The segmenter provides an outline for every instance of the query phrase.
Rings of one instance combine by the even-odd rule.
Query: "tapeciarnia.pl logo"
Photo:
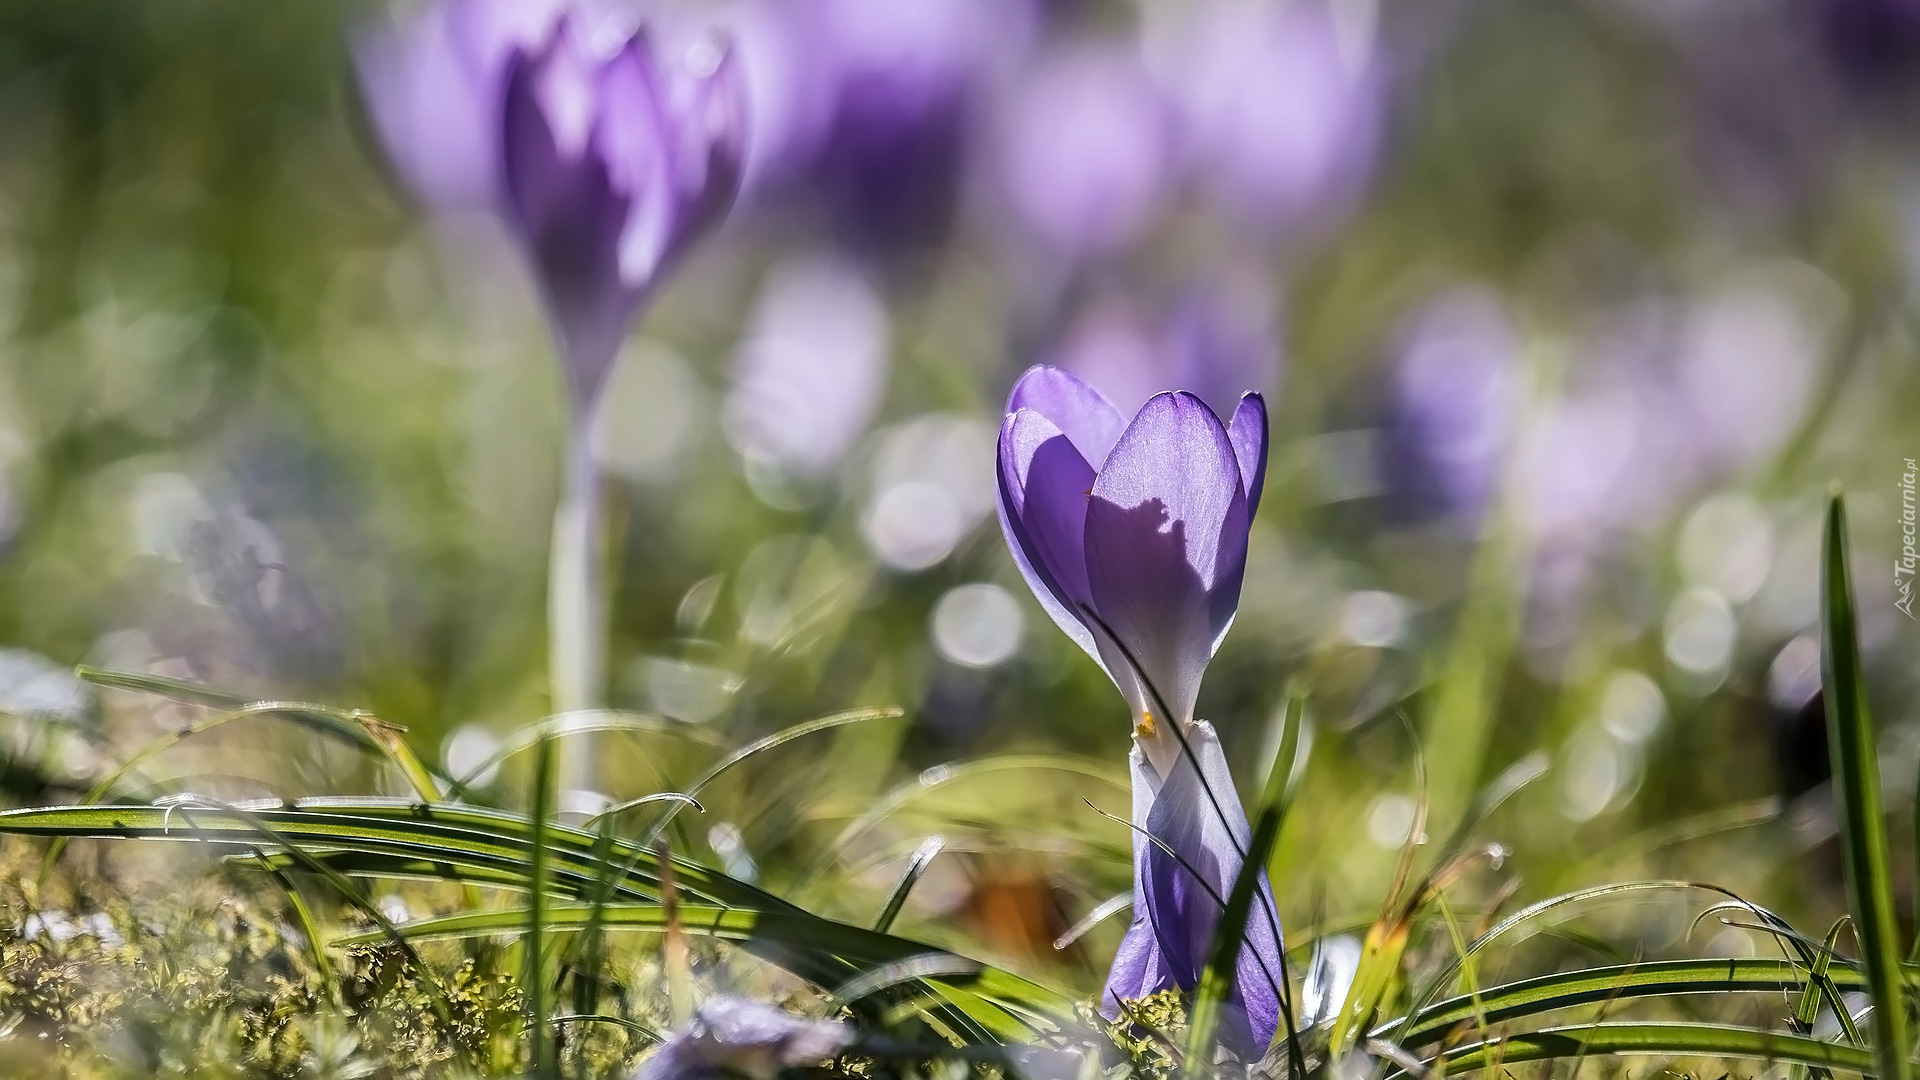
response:
[[[1895,563],[1895,583],[1898,596],[1895,606],[1912,619],[1919,621],[1913,610],[1913,590],[1917,559],[1916,548],[1916,515],[1915,486],[1917,469],[1915,459],[1904,459],[1905,468],[1901,481],[1901,513],[1902,553]]]

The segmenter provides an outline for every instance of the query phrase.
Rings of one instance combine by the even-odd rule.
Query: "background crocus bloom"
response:
[[[416,193],[438,208],[487,209],[511,224],[529,256],[565,359],[576,406],[592,402],[632,320],[673,259],[729,209],[739,188],[745,140],[745,90],[727,49],[710,42],[697,43],[673,62],[661,62],[644,30],[609,33],[606,16],[549,3],[505,4],[489,0],[458,0],[436,6],[405,28],[364,36],[356,53],[371,113],[392,160]]]
[[[856,1031],[844,1022],[801,1018],[768,1004],[743,998],[722,996],[705,1001],[682,1029],[674,1033],[632,1073],[633,1080],[688,1080],[728,1072],[756,1078],[769,1078],[787,1069],[817,1065],[846,1051],[855,1041]]]
[[[1168,988],[1191,990],[1198,982],[1225,898],[1241,868],[1250,830],[1212,727],[1191,717],[1201,678],[1234,616],[1245,567],[1248,530],[1264,482],[1267,418],[1261,395],[1247,393],[1225,425],[1202,400],[1186,392],[1158,393],[1130,422],[1100,393],[1069,373],[1041,365],[1026,372],[1012,392],[999,443],[999,500],[1003,528],[1025,578],[1054,621],[1102,665],[1128,700],[1136,720],[1132,766],[1135,869],[1134,919],[1112,967],[1101,1006],[1107,1016],[1117,1016],[1120,1003]],[[1260,1055],[1277,1030],[1280,949],[1271,891],[1263,876],[1258,904],[1249,919],[1222,1038],[1244,1057]]]

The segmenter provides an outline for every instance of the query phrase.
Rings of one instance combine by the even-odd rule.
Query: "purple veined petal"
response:
[[[1085,504],[1096,477],[1093,469],[1072,443],[1049,418],[1029,408],[1010,413],[1003,422],[998,446],[997,467],[1000,516],[1009,546],[1029,586],[1055,623],[1096,660],[1101,659],[1092,633],[1078,608],[1089,601],[1084,558]]]
[[[644,293],[622,282],[618,248],[628,214],[628,198],[616,187],[603,156],[590,151],[588,127],[569,133],[568,126],[582,123],[575,94],[590,87],[596,72],[564,26],[543,52],[518,54],[509,66],[503,110],[503,174],[508,218],[528,250],[562,349],[575,402],[582,407],[592,400],[608,370]]]
[[[814,1065],[840,1054],[855,1042],[858,1034],[847,1023],[798,1017],[766,1003],[735,997],[716,997],[702,1004],[690,1021],[668,1039],[632,1073],[634,1080],[692,1080],[724,1071],[755,1077],[770,1077],[785,1069]]]
[[[1177,986],[1161,952],[1144,896],[1145,849],[1150,842],[1145,832],[1161,782],[1138,744],[1129,753],[1131,788],[1131,844],[1133,859],[1133,919],[1113,960],[1100,1004],[1101,1014],[1111,1020],[1120,1016],[1120,1004]]]
[[[1084,459],[1096,470],[1100,468],[1127,426],[1127,420],[1104,395],[1077,376],[1050,365],[1037,365],[1028,369],[1015,384],[1010,394],[1007,409],[1010,414],[1027,408],[1043,416],[1068,437]]]
[[[1209,724],[1198,722],[1185,729],[1193,759],[1182,753],[1162,783],[1146,822],[1147,831],[1160,843],[1146,847],[1138,903],[1143,903],[1167,968],[1183,990],[1199,984],[1224,903],[1242,866],[1251,831],[1217,736]],[[1221,1039],[1244,1059],[1261,1057],[1277,1031],[1279,1020],[1278,980],[1282,975],[1278,920],[1269,880],[1262,874],[1237,961],[1234,988],[1223,1012]]]
[[[1243,394],[1228,426],[1228,433],[1238,464],[1247,502],[1247,515],[1250,520],[1255,516],[1263,490],[1267,464],[1267,446],[1269,434],[1269,422],[1263,396],[1255,391]]]
[[[489,64],[469,52],[458,32],[457,21],[468,8],[499,5],[442,3],[431,6],[406,22],[366,27],[354,35],[352,56],[369,115],[394,168],[416,197],[440,210],[491,210],[496,203],[498,138],[493,109],[499,90],[497,69],[504,56]]]
[[[649,36],[642,31],[632,36],[598,71],[597,112],[593,119],[593,152],[603,160],[613,189],[626,197],[628,210],[618,236],[618,265],[621,281],[632,289],[645,289],[651,284],[667,257],[675,229],[675,206],[672,189],[674,162],[666,103],[661,100],[660,74],[655,65]]]
[[[675,170],[673,179],[676,217],[676,247],[708,229],[726,213],[738,196],[743,179],[749,128],[748,89],[730,41],[708,37],[690,47],[685,60],[689,70],[675,79],[674,114],[681,119],[674,140]]]
[[[1110,631],[1132,652],[1142,676],[1156,687],[1177,721],[1190,719],[1202,675],[1235,612],[1245,565],[1249,515],[1238,462],[1227,432],[1210,408],[1190,393],[1163,393],[1152,398],[1118,440],[1095,480],[1084,526],[1087,580],[1093,606]]]

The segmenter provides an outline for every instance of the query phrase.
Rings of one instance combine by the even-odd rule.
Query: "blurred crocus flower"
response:
[[[703,1003],[688,1023],[672,1035],[632,1073],[633,1080],[688,1080],[732,1074],[767,1080],[786,1069],[817,1065],[842,1053],[855,1042],[855,1029],[842,1022],[800,1018],[768,1004],[736,997],[716,997]]]
[[[957,210],[986,88],[1010,58],[1021,52],[1035,22],[1032,0],[748,0],[735,19],[756,63],[754,98],[774,120],[752,134],[758,159],[750,166],[757,187],[778,179],[791,181],[823,207],[842,241],[866,256],[900,256],[936,245],[946,236]]]
[[[1224,280],[1188,295],[1162,315],[1126,301],[1098,303],[1080,316],[1055,346],[1050,361],[1092,385],[1124,411],[1135,412],[1154,394],[1169,385],[1183,387],[1213,407],[1217,415],[1229,415],[1246,389],[1271,390],[1279,377],[1280,361],[1276,316],[1267,300],[1265,284]]]
[[[1139,58],[1126,50],[1086,47],[1050,57],[1028,75],[1007,112],[1005,142],[1000,160],[1009,199],[1020,221],[1050,247],[1069,255],[1100,255],[1125,245],[1149,225],[1165,196],[1171,135],[1160,93]]]
[[[1498,297],[1482,289],[1462,286],[1428,301],[1405,322],[1397,335],[1385,447],[1390,482],[1400,507],[1417,515],[1440,514],[1471,521],[1479,519],[1493,492],[1504,456],[1518,423],[1522,391],[1516,333]]]
[[[1106,1016],[1117,1017],[1121,1003],[1169,988],[1192,990],[1199,981],[1225,898],[1241,868],[1250,834],[1219,740],[1209,724],[1192,719],[1200,679],[1237,611],[1250,525],[1264,481],[1268,418],[1260,394],[1247,393],[1225,425],[1203,401],[1186,391],[1157,394],[1130,420],[1088,384],[1054,367],[1030,368],[1012,392],[998,445],[999,508],[1006,537],[1028,584],[1054,621],[1108,672],[1130,705],[1135,721],[1132,770],[1135,873],[1134,918],[1111,969],[1101,1006]],[[1259,1057],[1278,1029],[1280,948],[1270,886],[1262,875],[1257,909],[1249,916],[1222,1039],[1243,1057]]]
[[[890,326],[885,305],[865,276],[844,260],[825,256],[784,262],[769,275],[746,334],[735,352],[733,380],[723,412],[727,435],[751,467],[769,467],[791,478],[818,480],[832,472],[865,429],[881,399],[888,373]]]
[[[1221,209],[1242,224],[1294,232],[1320,225],[1353,203],[1372,166],[1382,122],[1383,80],[1370,37],[1339,25],[1331,6],[1315,2],[1282,4],[1229,0],[1209,0],[1191,5],[1167,5],[1149,35],[1149,51],[1177,106],[1188,140],[1195,180]]]
[[[446,0],[403,29],[363,37],[358,51],[362,80],[376,127],[411,187],[431,204],[495,212],[512,226],[531,262],[565,359],[576,406],[591,403],[633,318],[670,263],[728,210],[739,186],[745,135],[744,90],[728,50],[709,41],[696,45],[672,62],[662,62],[645,31],[619,28],[595,11],[545,3],[509,4],[501,0]]]

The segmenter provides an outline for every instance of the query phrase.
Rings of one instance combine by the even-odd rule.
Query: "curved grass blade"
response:
[[[1071,1015],[1071,999],[1002,969],[924,944],[796,911],[762,911],[680,903],[675,914],[682,932],[752,945],[773,945],[782,950],[829,955],[853,962],[849,972],[933,956],[949,957],[957,970],[938,976],[905,976],[928,984],[941,996],[958,1004],[963,1002],[986,1003],[1001,1014],[990,1027],[998,1034],[1008,1031],[1007,1018],[1015,1020],[1026,1038],[1050,1025],[1053,1017]],[[525,908],[463,913],[416,921],[400,928],[413,941],[451,940],[525,930],[527,915]],[[666,908],[659,904],[607,903],[598,915],[602,925],[611,928],[664,933],[669,925]],[[545,913],[548,928],[581,928],[595,917],[595,905],[583,903],[550,904]],[[369,932],[336,937],[335,946],[366,944],[380,939]],[[830,980],[826,985],[843,985],[845,980]],[[758,956],[775,950],[753,949]]]
[[[1822,680],[1835,789],[1840,797],[1842,846],[1847,892],[1874,1005],[1875,1045],[1882,1080],[1908,1080],[1911,1074],[1907,1055],[1906,1008],[1901,994],[1899,931],[1895,915],[1890,855],[1879,783],[1878,754],[1864,689],[1847,555],[1848,545],[1843,496],[1836,491],[1830,499],[1825,523],[1822,582]]]
[[[1668,890],[1699,890],[1740,899],[1718,886],[1678,880],[1647,880],[1606,884],[1578,890],[1544,899],[1506,917],[1475,939],[1464,952],[1454,957],[1426,986],[1423,992],[1412,997],[1413,1006],[1408,1016],[1420,1015],[1454,983],[1470,960],[1497,941],[1518,929],[1561,909],[1587,902],[1636,892]],[[1389,1033],[1397,1025],[1403,1025],[1408,1021],[1404,1018],[1383,1024],[1376,1033]],[[1741,901],[1750,910],[1757,910]]]
[[[904,905],[913,888],[924,874],[932,862],[944,848],[945,842],[939,835],[926,840],[913,854],[873,925],[873,929],[880,932],[888,931]]]
[[[510,758],[535,749],[542,740],[601,733],[666,734],[709,745],[719,745],[718,737],[703,729],[642,714],[601,710],[558,714],[518,731],[513,739],[457,779],[463,788]]]
[[[1133,900],[1131,891],[1115,894],[1096,906],[1054,940],[1053,947],[1057,952],[1066,949],[1105,920],[1120,912],[1131,908]]]
[[[1860,1048],[1829,1043],[1803,1035],[1723,1025],[1665,1022],[1604,1023],[1545,1029],[1467,1045],[1425,1064],[1437,1074],[1446,1075],[1475,1071],[1502,1064],[1617,1055],[1700,1056],[1793,1063],[1876,1076],[1876,1056]]]
[[[634,1020],[602,1014],[573,1013],[548,1017],[547,1024],[556,1026],[574,1023],[603,1023],[618,1026],[635,1033],[652,1043],[657,1044],[665,1041],[665,1036],[656,1029]]]
[[[1461,1026],[1482,1017],[1489,1025],[1560,1010],[1609,1001],[1676,995],[1739,992],[1781,993],[1815,986],[1793,962],[1782,959],[1740,958],[1654,961],[1587,969],[1526,979],[1449,998],[1419,1011],[1410,1018],[1383,1023],[1370,1034],[1373,1038],[1388,1038],[1413,1050],[1440,1042]],[[1846,968],[1827,973],[1840,990],[1856,990],[1865,986],[1864,975]]]
[[[800,876],[801,881],[810,882],[818,878],[853,842],[894,814],[938,789],[1000,773],[1018,771],[1056,771],[1076,774],[1110,784],[1122,791],[1128,790],[1128,782],[1115,776],[1113,770],[1074,758],[1039,754],[1017,754],[986,757],[932,768],[891,790],[864,813],[846,826]]]
[[[1833,924],[1796,1006],[1794,1017],[1796,1030],[1802,1033],[1811,1033],[1818,1019],[1823,988],[1832,985],[1828,975],[1831,960],[1835,956],[1840,935],[1849,921],[1843,916]],[[1848,1041],[1859,1043],[1858,1034],[1853,1029],[1846,1009],[1842,1006],[1836,1010],[1836,1016],[1845,1024]],[[1829,1074],[1823,1069],[1794,1066],[1794,1080],[1811,1072],[1814,1080],[1827,1080]],[[1838,1003],[1837,994],[1832,997]]]
[[[904,716],[904,710],[894,707],[849,709],[848,710],[795,725],[757,740],[731,753],[701,774],[686,790],[688,797],[695,797],[722,774],[748,759],[802,737],[856,723],[881,719],[895,719]],[[660,835],[680,809],[676,807],[668,810],[650,827],[642,842],[646,843]],[[636,805],[630,802],[616,805],[601,813],[607,815],[617,814]]]
[[[298,852],[303,867],[334,869],[353,862],[392,858],[396,867],[418,871],[439,865],[473,869],[495,884],[515,879],[524,887],[533,824],[524,817],[463,805],[428,805],[397,800],[329,798],[289,804],[273,800],[194,812],[182,821],[179,809],[148,806],[53,807],[0,812],[0,833],[161,840],[234,847],[250,853],[264,846],[313,846],[319,853]],[[682,898],[683,926],[695,933],[689,912],[717,913],[745,923],[716,922],[720,929],[731,927],[755,954],[821,986],[835,986],[858,974],[858,964],[886,963],[933,950],[924,944],[814,917],[786,901],[700,865],[675,859],[672,864]],[[928,985],[983,1035],[1006,1038],[1015,1026],[1027,1035],[1072,1010],[1069,998],[991,967],[963,986],[949,979]],[[548,823],[549,876],[554,889],[587,898],[604,876],[605,857],[595,859],[594,846],[601,838],[570,827]],[[617,887],[626,903],[658,899],[659,875],[654,855],[617,840],[612,855],[635,863]],[[577,930],[596,906],[588,904],[553,906],[545,925]],[[526,912],[481,912],[489,917],[510,916],[510,925],[485,927],[485,934],[525,929]],[[754,919],[786,932],[753,934]],[[617,924],[622,906],[608,905],[609,924]]]

